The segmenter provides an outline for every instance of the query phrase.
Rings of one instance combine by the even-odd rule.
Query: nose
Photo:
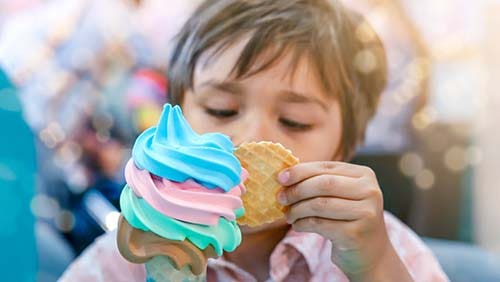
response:
[[[232,135],[233,143],[238,146],[246,142],[273,141],[275,133],[272,129],[270,122],[267,122],[262,119],[253,119],[240,128],[239,127],[238,134]]]

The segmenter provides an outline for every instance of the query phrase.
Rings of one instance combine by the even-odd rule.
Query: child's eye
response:
[[[313,127],[311,126],[313,125],[300,123],[295,121],[284,118],[280,118],[279,121],[281,124],[290,129],[299,131],[306,130],[307,130]]]
[[[228,118],[236,115],[238,112],[234,110],[219,109],[215,109],[207,108],[205,110],[207,114],[219,118]]]

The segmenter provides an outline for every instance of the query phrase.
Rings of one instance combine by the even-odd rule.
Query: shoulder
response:
[[[135,281],[144,281],[146,276],[144,265],[133,264],[125,260],[119,253],[116,242],[116,231],[105,233],[100,237],[79,256],[69,267],[62,276],[59,281]]]
[[[389,238],[394,248],[409,271],[413,278],[417,281],[448,281],[448,280],[437,260],[431,251],[418,236],[407,226],[394,216],[388,212],[385,212],[384,216]]]

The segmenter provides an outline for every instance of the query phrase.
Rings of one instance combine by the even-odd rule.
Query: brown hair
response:
[[[363,141],[367,123],[375,113],[380,95],[386,85],[386,61],[383,47],[378,37],[360,15],[348,10],[335,0],[206,0],[193,14],[178,34],[177,41],[170,58],[168,71],[170,103],[181,104],[184,93],[193,88],[193,74],[200,56],[210,49],[214,51],[208,55],[212,58],[244,36],[250,36],[233,69],[236,78],[244,78],[264,70],[273,65],[287,51],[293,51],[293,70],[301,57],[306,56],[316,69],[324,90],[338,99],[341,108],[343,131],[339,152],[345,160],[353,155],[358,144]]]

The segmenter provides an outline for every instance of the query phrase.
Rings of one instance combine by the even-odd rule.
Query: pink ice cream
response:
[[[217,225],[220,216],[232,221],[236,220],[235,211],[243,207],[241,196],[245,191],[243,183],[248,176],[247,170],[242,169],[242,182],[227,192],[219,188],[209,189],[191,179],[181,183],[173,181],[155,176],[145,170],[140,170],[134,163],[133,159],[130,159],[125,168],[125,175],[127,183],[138,197],[142,198],[148,202],[153,208],[166,215],[175,219],[193,223],[208,225]]]

